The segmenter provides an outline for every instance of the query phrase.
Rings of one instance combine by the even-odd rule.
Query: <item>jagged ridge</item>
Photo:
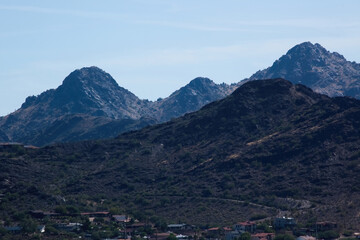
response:
[[[341,55],[336,52],[332,53],[328,51],[319,44],[313,44],[309,42],[304,42],[304,43],[297,45],[291,49],[284,55],[280,59],[276,60],[272,66],[264,70],[259,71],[251,76],[248,80],[264,79],[280,77],[291,81],[296,84],[301,83],[313,89],[317,92],[332,96],[351,96],[356,98],[360,98],[360,64],[348,61]]]
[[[4,130],[0,137],[1,141],[16,141],[40,146],[56,142],[106,138],[114,137],[125,131],[137,129],[147,125],[165,121],[191,111],[195,111],[206,104],[224,97],[232,91],[235,87],[224,84],[218,85],[209,79],[201,78],[196,79],[167,98],[154,102],[141,100],[129,91],[119,86],[109,74],[96,67],[77,69],[69,75],[57,89],[51,89],[37,96],[28,97],[20,109],[13,113],[0,119],[0,129]],[[77,114],[81,114],[81,121],[87,124],[70,124],[69,119],[76,119]],[[112,120],[113,132],[107,131],[108,135],[104,135],[102,126],[109,125]]]

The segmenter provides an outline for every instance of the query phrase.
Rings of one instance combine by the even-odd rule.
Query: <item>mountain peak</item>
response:
[[[320,93],[326,94],[330,96],[342,96],[346,95],[358,98],[360,97],[360,65],[358,64],[347,61],[343,56],[335,52],[331,52],[327,50],[318,43],[304,42],[293,47],[284,55],[274,62],[272,66],[266,69],[257,72],[250,77],[249,80],[267,79],[274,78],[284,78],[296,84],[300,83],[305,85]]]
[[[316,43],[314,44],[310,42],[304,42],[297,45],[296,45],[287,52],[286,55],[297,53],[307,53],[312,52],[312,53],[316,52],[318,53],[323,52],[323,53],[327,52],[328,54],[328,51],[323,47],[320,44]]]
[[[168,116],[181,116],[182,114],[198,110],[203,106],[209,103],[223,98],[229,94],[233,91],[235,87],[224,84],[219,85],[213,82],[211,79],[203,77],[197,77],[189,82],[187,85],[181,88],[173,93],[168,97],[156,103],[162,111],[159,115],[159,119],[163,121],[171,118]]]
[[[206,86],[211,85],[215,85],[215,84],[211,79],[204,77],[198,77],[196,78],[191,81],[190,82],[187,86],[194,87]]]
[[[246,83],[234,91],[232,95],[236,98],[242,98],[241,102],[246,100],[245,99],[256,102],[258,98],[259,99],[267,98],[268,99],[273,99],[277,97],[281,96],[281,98],[288,97],[295,99],[302,99],[301,102],[306,102],[313,103],[315,99],[326,98],[324,95],[320,95],[314,92],[309,88],[303,85],[299,84],[295,85],[289,81],[281,78],[277,78],[275,79],[269,79],[254,81],[250,81]]]
[[[319,44],[317,43],[313,44],[310,42],[306,42],[299,44],[290,49],[286,54],[279,59],[284,61],[288,60],[293,59],[299,62],[301,61],[305,64],[324,65],[328,63],[330,61],[344,61],[345,59],[343,56],[337,53],[332,53],[327,50]]]
[[[111,77],[111,75],[107,73],[98,67],[93,66],[91,67],[86,67],[79,69],[76,70],[71,73],[65,78],[63,82],[63,86],[68,87],[66,86],[77,87],[83,87],[87,85],[97,85],[104,86],[109,85],[109,87],[118,87],[118,85],[115,80]]]

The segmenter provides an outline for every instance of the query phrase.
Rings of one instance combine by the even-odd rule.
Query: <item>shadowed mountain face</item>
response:
[[[305,42],[295,46],[279,59],[270,67],[264,70],[259,71],[250,77],[249,80],[264,79],[282,77],[296,84],[303,84],[311,88],[315,91],[321,93],[331,96],[349,96],[357,98],[360,98],[360,64],[348,61],[341,55],[336,52],[332,53],[328,51],[319,44],[313,44],[309,42]]]
[[[136,209],[144,213],[150,210],[170,221],[174,219],[183,222],[202,224],[219,224],[246,219],[257,212],[275,215],[281,211],[287,210],[296,217],[299,222],[306,223],[309,217],[351,225],[355,229],[360,226],[358,215],[360,206],[352,204],[360,201],[360,116],[360,101],[352,98],[342,97],[333,98],[313,92],[310,88],[281,79],[249,81],[237,89],[230,96],[207,105],[200,110],[162,124],[147,127],[138,131],[125,133],[112,140],[55,145],[36,150],[16,151],[10,154],[5,151],[0,152],[1,167],[0,172],[0,192],[24,192],[21,198],[15,198],[10,204],[23,208],[30,204],[50,209],[58,204],[56,198],[59,194],[70,202],[84,206],[99,199],[114,201],[126,210]],[[37,195],[23,189],[35,189]]]
[[[44,145],[56,142],[73,141],[114,137],[125,131],[137,129],[147,125],[165,121],[191,111],[197,110],[205,104],[227,96],[235,87],[224,84],[218,85],[209,79],[201,78],[196,79],[167,98],[156,102],[141,100],[129,91],[119,86],[109,74],[96,67],[88,67],[72,72],[57,89],[49,90],[36,97],[28,97],[25,102],[19,110],[0,119],[0,141],[13,141],[36,145]],[[114,126],[113,131],[102,132],[104,126],[110,125]],[[74,125],[74,119],[80,120]]]

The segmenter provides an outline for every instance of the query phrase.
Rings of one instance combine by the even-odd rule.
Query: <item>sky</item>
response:
[[[198,76],[210,78],[217,83],[234,83],[250,76],[257,71],[268,67],[291,48],[297,44],[307,41],[320,44],[331,52],[338,52],[350,61],[360,62],[360,0],[304,0],[300,1],[278,0],[138,0],[63,0],[59,1],[37,0],[0,0],[0,117],[17,110],[28,96],[37,95],[48,89],[57,88],[66,76],[76,69],[91,66],[96,66],[111,74],[119,85],[129,90],[142,99],[155,100],[160,97],[166,97]]]

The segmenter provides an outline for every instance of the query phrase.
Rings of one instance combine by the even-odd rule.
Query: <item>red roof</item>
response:
[[[154,236],[165,236],[166,237],[170,235],[170,233],[155,233]]]
[[[254,234],[251,236],[262,238],[266,238],[268,236],[275,236],[275,234],[273,233],[256,233],[258,234]]]
[[[212,228],[208,229],[208,231],[216,231],[220,229],[217,227]]]

